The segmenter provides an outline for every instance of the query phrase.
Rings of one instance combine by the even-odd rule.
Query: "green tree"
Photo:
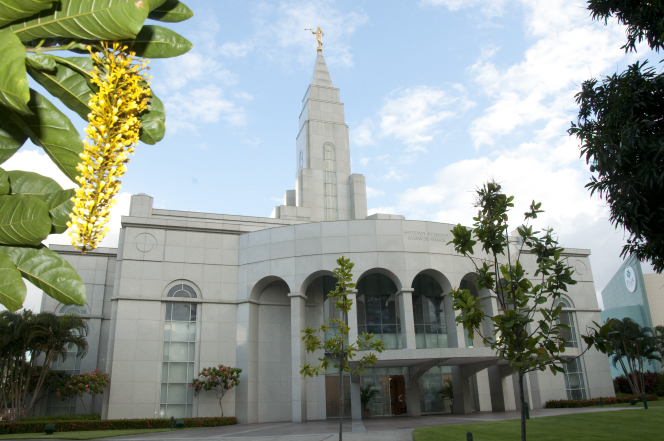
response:
[[[0,363],[2,399],[4,406],[12,408],[15,422],[29,414],[38,399],[40,391],[49,373],[52,362],[59,358],[64,361],[72,349],[76,348],[76,357],[84,357],[87,353],[88,345],[86,339],[88,327],[84,319],[76,315],[57,316],[53,313],[45,312],[34,314],[29,311],[14,313],[3,311],[0,315]],[[26,402],[31,394],[30,403]]]
[[[620,256],[632,255],[651,262],[656,272],[661,273],[664,267],[664,77],[646,62],[633,63],[624,72],[608,76],[599,81],[594,78],[585,81],[575,99],[580,107],[576,123],[572,123],[568,133],[577,137],[581,143],[581,154],[589,165],[592,175],[586,188],[606,199],[610,209],[610,220],[613,225],[628,230],[629,236]],[[660,0],[589,0],[588,6],[592,19],[606,23],[612,18],[626,26],[627,41],[623,47],[626,51],[636,51],[636,44],[644,40],[655,51],[664,47],[664,2]]]
[[[607,353],[611,356],[611,361],[614,367],[620,366],[634,395],[646,394],[646,385],[644,365],[647,361],[661,361],[657,346],[657,341],[650,328],[641,326],[630,318],[625,318],[621,320],[611,320],[610,331],[606,338]]]
[[[471,339],[478,333],[485,344],[489,344],[501,358],[507,361],[518,378],[521,413],[521,440],[526,441],[525,408],[523,378],[529,372],[550,370],[554,374],[564,371],[563,365],[568,361],[563,355],[567,341],[564,332],[570,328],[559,321],[562,306],[556,302],[570,285],[577,284],[572,277],[573,272],[564,257],[552,230],[535,231],[528,223],[542,213],[541,204],[533,201],[525,216],[525,223],[517,228],[518,238],[508,236],[508,210],[513,207],[513,196],[507,196],[501,192],[501,186],[494,182],[488,182],[478,189],[475,205],[479,210],[472,229],[457,224],[452,231],[455,251],[471,259],[477,274],[475,281],[479,289],[488,289],[495,295],[499,311],[493,316],[487,316],[480,302],[466,289],[453,289],[451,294],[454,299],[453,308],[460,312],[455,322],[463,325]],[[483,321],[488,317],[493,323],[492,335],[483,334]],[[534,266],[535,270],[533,274],[526,272],[526,266]],[[472,256],[479,249],[485,254],[479,257]],[[524,254],[527,263],[523,264]]]
[[[356,287],[352,280],[352,270],[354,266],[350,259],[342,256],[336,260],[338,267],[333,270],[334,276],[337,280],[335,288],[327,294],[328,299],[339,313],[339,318],[334,319],[330,318],[327,323],[323,323],[319,329],[308,327],[302,331],[305,348],[308,353],[324,350],[325,354],[317,360],[321,363],[315,365],[305,363],[299,374],[311,377],[326,373],[332,367],[337,369],[339,381],[340,413],[339,430],[339,441],[342,440],[344,405],[344,396],[343,377],[344,373],[359,375],[366,371],[365,366],[374,365],[377,359],[374,353],[367,352],[358,360],[359,364],[355,370],[351,371],[349,362],[355,360],[361,350],[373,350],[379,353],[384,351],[384,343],[372,334],[362,333],[354,343],[349,340],[350,329],[348,325],[348,314],[352,309],[353,301],[348,298],[349,290]],[[332,357],[333,362],[329,363]]]
[[[179,22],[194,16],[189,8],[178,0],[14,0],[0,3],[0,51],[2,58],[0,69],[0,165],[10,158],[28,139],[46,153],[60,170],[75,184],[84,143],[69,118],[45,96],[31,88],[27,75],[61,103],[86,121],[91,113],[89,98],[99,90],[92,80],[93,62],[90,57],[67,57],[63,51],[87,53],[90,46],[94,52],[100,50],[104,43],[117,41],[142,58],[165,58],[178,56],[191,49],[192,43],[166,27],[143,23],[148,19],[164,22]],[[60,234],[66,230],[74,204],[75,188],[64,189],[51,179],[29,171],[6,171],[0,168],[0,303],[13,312],[22,307],[27,292],[23,277],[61,303],[83,305],[86,297],[85,288],[77,272],[61,257],[41,244],[51,234]],[[162,102],[152,93],[148,108],[140,116],[140,141],[153,145],[165,135],[165,111]]]
[[[62,385],[56,389],[56,395],[64,400],[69,397],[76,396],[80,399],[85,412],[85,403],[82,397],[86,394],[91,394],[91,402],[89,412],[92,415],[94,407],[95,398],[97,394],[104,394],[104,388],[110,384],[110,375],[102,373],[99,369],[91,373],[81,373],[73,375]]]
[[[240,384],[240,378],[241,368],[223,366],[219,365],[216,367],[210,367],[202,369],[196,378],[194,378],[189,386],[194,388],[195,395],[198,395],[202,390],[209,391],[215,391],[220,407],[222,417],[224,416],[222,402],[224,395],[234,387]]]

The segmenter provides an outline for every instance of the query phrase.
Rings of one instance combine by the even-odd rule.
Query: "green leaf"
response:
[[[73,182],[78,174],[76,167],[80,159],[79,154],[83,152],[83,142],[70,120],[48,100],[37,92],[30,89],[31,99],[28,105],[33,115],[23,117],[13,112],[12,119],[30,138],[34,144],[43,148],[47,154],[64,174]]]
[[[46,238],[51,230],[51,222],[46,204],[41,200],[33,196],[20,195],[14,195],[0,196],[0,244],[7,245],[30,245],[35,246],[40,244],[42,240]]]
[[[165,58],[176,57],[185,53],[192,49],[193,44],[177,33],[165,27],[154,25],[145,25],[134,39],[128,39],[121,41],[130,47],[138,56],[146,58]]]
[[[26,58],[28,65],[28,67],[32,67],[39,70],[53,71],[56,67],[55,61],[48,55],[30,55]]]
[[[0,246],[0,252],[8,256],[20,271],[22,276],[56,300],[64,304],[74,304],[83,306],[86,298],[86,292],[85,287],[80,277],[71,265],[60,255],[41,245],[35,248],[29,247],[14,247]]]
[[[30,98],[25,64],[26,52],[24,46],[14,33],[4,30],[0,32],[0,102],[9,108],[23,114],[29,114],[29,110],[27,104]]]
[[[166,128],[165,123],[166,115],[163,103],[152,91],[152,95],[150,101],[147,112],[143,113],[139,118],[141,121],[141,127],[139,133],[139,139],[146,144],[153,145],[162,140],[165,135]]]
[[[0,0],[0,29],[8,25],[8,24],[21,18],[29,17],[40,11],[50,8],[53,3],[53,0]]]
[[[0,303],[7,308],[10,312],[14,312],[21,308],[26,297],[27,290],[20,273],[10,258],[0,252]]]
[[[7,173],[4,169],[0,168],[0,196],[8,195],[10,192],[10,187],[9,178]]]
[[[167,0],[149,0],[149,6],[150,10],[153,10],[157,8],[163,4]]]
[[[88,72],[93,71],[93,62],[91,58],[87,57],[73,57],[69,58],[49,57],[57,68],[52,72],[47,72],[28,67],[27,71],[33,79],[46,89],[50,93],[59,99],[67,107],[76,113],[87,122],[90,111],[88,104],[90,99],[90,95],[95,93],[91,87],[90,78],[89,74],[86,75],[80,72],[84,70]]]
[[[60,234],[66,231],[68,227],[66,225],[71,219],[69,215],[73,209],[74,203],[71,199],[75,196],[75,189],[69,189],[65,190],[62,190],[49,194],[45,202],[48,208],[52,223],[51,234]]]
[[[1,104],[0,105],[0,164],[4,163],[7,160],[24,144],[28,137],[14,121],[14,112]]]
[[[27,41],[50,37],[61,37],[90,40],[117,40],[136,37],[149,11],[149,5],[147,0],[60,0],[52,8],[45,10],[25,21],[11,25],[8,29],[12,31],[23,41]]]
[[[167,22],[182,22],[194,16],[194,14],[189,7],[188,7],[183,3],[177,0],[166,0],[162,5],[155,8],[148,14],[148,18],[158,21]]]
[[[10,184],[11,194],[19,194],[36,196],[42,200],[46,200],[47,195],[54,192],[62,191],[62,187],[55,181],[48,177],[32,172],[17,170],[7,171]]]

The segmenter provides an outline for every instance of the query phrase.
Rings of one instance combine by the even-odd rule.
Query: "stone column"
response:
[[[465,336],[463,326],[459,325],[455,322],[456,317],[461,313],[453,309],[453,298],[446,295],[443,300],[444,304],[445,317],[447,330],[448,344],[449,348],[465,348]]]
[[[350,387],[351,397],[351,414],[353,420],[362,420],[362,410],[361,395],[360,386],[361,388],[360,375],[351,375]]]
[[[291,301],[291,369],[292,373],[291,377],[292,385],[292,422],[303,422],[307,420],[306,387],[306,380],[304,376],[299,373],[305,362],[306,353],[301,331],[305,328],[305,304],[306,296],[300,293],[287,294]]]
[[[236,360],[237,367],[241,368],[240,383],[235,391],[236,405],[236,415],[240,423],[258,423],[257,381],[258,377],[258,305],[251,302],[246,302],[238,304],[237,311],[237,337]]]
[[[414,318],[412,302],[412,294],[415,289],[409,288],[404,288],[396,293],[398,299],[400,320],[402,337],[402,343],[403,349],[416,349],[416,343],[414,323]]]
[[[458,414],[468,414],[472,412],[472,405],[471,401],[472,397],[470,386],[470,380],[469,376],[462,376],[462,366],[452,366],[451,369],[452,376],[453,394],[454,398],[453,403],[453,413]]]
[[[516,410],[514,395],[514,389],[512,385],[511,377],[513,372],[512,368],[508,365],[503,365],[499,366],[492,366],[487,369],[489,380],[489,386],[491,397],[492,411],[507,411]]]

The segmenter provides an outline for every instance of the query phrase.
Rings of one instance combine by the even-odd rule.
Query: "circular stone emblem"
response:
[[[135,243],[138,251],[145,253],[151,251],[155,247],[157,242],[155,237],[148,233],[142,233],[137,235],[135,239]]]
[[[626,286],[629,292],[634,292],[636,288],[636,277],[635,270],[631,267],[627,267],[624,273]]]
[[[576,273],[582,276],[586,274],[587,272],[587,268],[583,262],[581,261],[576,261],[574,268]]]

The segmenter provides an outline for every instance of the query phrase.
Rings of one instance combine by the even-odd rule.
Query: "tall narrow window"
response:
[[[393,281],[388,277],[382,274],[374,273],[364,277],[358,282],[357,307],[358,333],[366,332],[370,334],[373,333],[376,337],[384,342],[386,349],[402,349],[402,344],[399,311],[396,298],[397,288]]]
[[[303,150],[300,150],[299,155],[299,169],[303,169],[304,167],[304,154]]]
[[[334,145],[327,143],[324,147],[324,172],[325,220],[328,221],[332,221],[337,220],[337,201],[336,178],[336,170]]]
[[[420,274],[415,279],[413,283],[414,291],[412,295],[416,342],[417,349],[430,348],[448,348],[446,323],[443,302],[443,291],[439,283],[431,276],[424,274]]]
[[[556,301],[555,306],[562,305],[563,309],[559,316],[559,322],[568,326],[570,329],[563,329],[561,332],[562,336],[567,340],[566,347],[570,347],[574,348],[578,347],[578,344],[576,334],[574,318],[572,311],[564,311],[565,308],[571,307],[570,303],[566,299],[561,298]]]
[[[193,388],[188,387],[189,382],[194,378],[195,345],[196,337],[196,317],[197,309],[195,303],[167,303],[164,328],[164,339],[160,409],[160,417],[165,418],[172,416],[178,418],[187,418],[192,417],[193,407]],[[178,297],[193,298],[197,297],[195,291],[190,286],[182,284],[173,287],[168,293],[168,297]]]
[[[566,388],[568,399],[586,399],[586,394],[581,363],[580,358],[574,358],[568,363],[564,365],[565,373],[564,377],[565,377]]]

